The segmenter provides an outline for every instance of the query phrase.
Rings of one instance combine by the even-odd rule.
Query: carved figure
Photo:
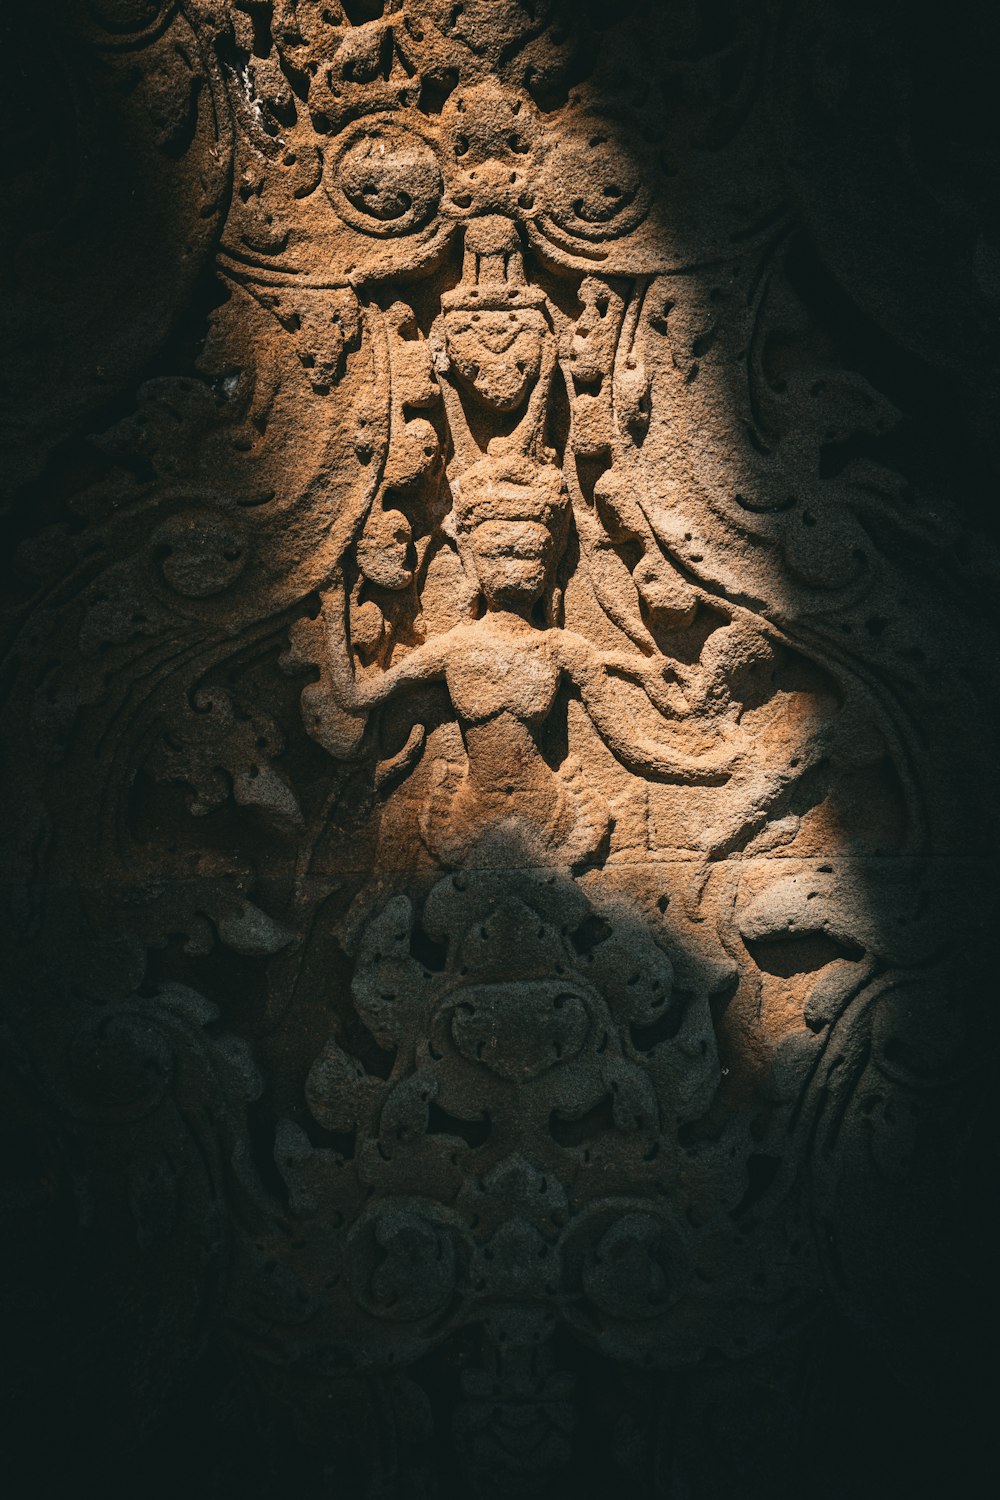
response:
[[[856,104],[841,75],[869,37],[819,47],[823,7],[344,0],[54,0],[51,112],[7,90],[32,132],[11,155],[15,212],[1,267],[12,282],[20,527],[1,737],[16,780],[7,821],[10,1088],[39,1142],[24,1244],[78,1245],[98,1324],[74,1329],[73,1348],[98,1349],[112,1313],[130,1350],[107,1400],[130,1432],[149,1432],[206,1356],[237,1372],[204,1427],[251,1410],[218,1467],[291,1408],[304,1492],[376,1500],[583,1493],[742,1495],[799,1443],[715,1442],[712,1422],[752,1385],[795,1431],[824,1317],[842,1317],[905,1351],[913,1317],[947,1278],[920,1252],[923,1219],[949,1203],[948,1121],[960,1118],[983,978],[977,967],[997,824],[982,707],[996,697],[981,601],[988,563],[912,477],[927,467],[890,400],[849,367],[820,288],[859,196],[834,147]],[[972,343],[987,314],[949,331],[921,276],[858,275],[845,260],[847,300],[893,317],[911,294],[925,347]],[[827,144],[823,215],[800,157]],[[922,141],[888,177],[899,200],[924,161]],[[986,233],[960,274],[989,283]],[[278,1463],[260,1492],[300,1482]],[[879,77],[858,118],[893,96]]]
[[[720,745],[700,758],[673,748],[666,737],[659,743],[623,723],[614,694],[614,673],[638,683],[665,719],[680,720],[691,710],[670,663],[629,652],[601,651],[579,633],[538,624],[532,617],[546,593],[565,524],[566,499],[558,469],[529,459],[488,456],[466,472],[454,489],[454,527],[481,589],[485,607],[481,617],[419,645],[396,664],[360,680],[353,672],[348,640],[331,629],[329,671],[341,719],[326,699],[323,741],[349,754],[358,743],[359,715],[383,703],[404,688],[443,679],[460,724],[469,765],[462,775],[443,766],[424,825],[431,846],[441,852],[469,847],[512,824],[525,830],[527,855],[538,851],[569,864],[596,853],[608,829],[594,797],[587,798],[576,766],[559,778],[545,763],[535,733],[552,711],[563,678],[575,687],[598,733],[623,764],[640,773],[694,782],[719,780],[737,757],[723,729]]]

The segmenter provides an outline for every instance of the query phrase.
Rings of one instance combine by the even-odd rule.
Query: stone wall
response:
[[[121,1495],[412,1497],[915,1495],[924,1479],[956,1494],[978,1420],[969,1331],[982,1316],[995,846],[996,559],[990,538],[1000,256],[983,102],[989,27],[976,9],[945,38],[893,4],[363,0],[70,0],[45,20],[23,4],[11,22],[4,279],[11,543],[3,741],[11,791],[6,827],[9,1412],[32,1495],[63,1493],[69,1473]]]

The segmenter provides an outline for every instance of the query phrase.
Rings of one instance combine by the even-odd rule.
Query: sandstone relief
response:
[[[274,1494],[275,1474],[344,1497],[584,1495],[588,1480],[638,1497],[804,1494],[793,1468],[831,1318],[905,1365],[953,1262],[935,1223],[958,1221],[957,1146],[971,1131],[996,819],[989,704],[997,659],[986,608],[995,565],[914,445],[912,418],[860,367],[816,286],[837,280],[891,340],[922,317],[901,271],[884,300],[843,248],[853,199],[825,162],[855,127],[828,31],[849,52],[862,21],[820,7],[213,0],[83,0],[66,8],[53,95],[76,102],[18,176],[23,209],[7,245],[18,548],[6,672],[10,1100],[48,1194],[27,1212],[24,1244],[61,1244],[51,1283],[83,1286],[116,1443],[140,1448],[207,1360],[227,1370],[218,1464],[199,1494]],[[921,255],[926,192],[914,190],[892,219],[890,270],[902,229]]]

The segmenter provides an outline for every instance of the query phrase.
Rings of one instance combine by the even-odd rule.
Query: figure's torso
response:
[[[560,670],[554,655],[549,632],[529,631],[510,633],[496,629],[484,621],[455,631],[446,671],[446,681],[456,713],[464,723],[478,724],[506,712],[527,725],[538,725],[551,710],[559,683]]]

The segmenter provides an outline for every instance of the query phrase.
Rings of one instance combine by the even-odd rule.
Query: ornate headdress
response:
[[[456,529],[467,534],[485,521],[532,521],[551,529],[559,525],[569,505],[560,470],[552,463],[540,463],[530,456],[514,453],[488,454],[465,471],[453,485],[454,519]]]

